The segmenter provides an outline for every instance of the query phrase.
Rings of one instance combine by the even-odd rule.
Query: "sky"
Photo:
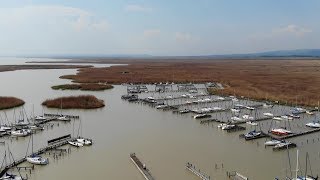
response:
[[[182,55],[202,55],[246,53],[280,50],[320,48],[320,0],[314,0],[190,0],[49,0],[0,0],[0,55],[61,55],[65,54],[80,55],[138,55],[145,54],[159,56]]]

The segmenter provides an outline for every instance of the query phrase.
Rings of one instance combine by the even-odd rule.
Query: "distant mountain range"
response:
[[[241,54],[236,54],[218,55],[213,55],[209,57],[213,57],[253,57],[320,57],[320,49],[298,49],[296,50],[287,50],[271,51],[255,53]]]
[[[78,54],[79,55],[73,54],[50,55],[38,55],[18,56],[21,57],[30,57],[37,58],[35,57],[44,58],[54,58],[58,59],[62,58],[73,59],[119,59],[127,58],[132,59],[211,59],[232,58],[236,59],[249,58],[288,58],[286,57],[295,58],[303,57],[308,58],[320,58],[320,49],[297,49],[295,50],[285,50],[271,51],[254,53],[238,54],[233,54],[211,55],[207,55],[185,56],[154,56],[146,54],[112,54],[114,55],[106,54],[94,54],[90,55],[82,54],[84,55]]]

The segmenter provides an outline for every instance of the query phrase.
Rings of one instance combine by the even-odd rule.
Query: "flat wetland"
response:
[[[129,159],[129,154],[135,152],[139,158],[145,163],[156,179],[185,179],[185,180],[196,180],[198,178],[185,169],[186,161],[194,164],[213,179],[229,179],[226,177],[226,171],[237,171],[252,179],[273,179],[278,176],[282,180],[288,172],[288,157],[286,151],[273,152],[271,148],[264,148],[265,138],[249,141],[239,138],[239,135],[255,128],[246,124],[242,125],[248,129],[244,131],[228,133],[217,128],[217,123],[200,124],[200,120],[196,120],[192,117],[194,114],[178,114],[171,111],[163,111],[142,103],[129,103],[119,97],[127,93],[126,85],[114,85],[114,88],[105,91],[59,91],[50,88],[58,84],[69,84],[71,80],[58,77],[71,74],[74,81],[98,81],[117,84],[131,82],[153,81],[170,82],[177,78],[177,82],[184,82],[190,78],[201,81],[219,81],[234,88],[236,94],[239,89],[247,87],[244,84],[250,85],[249,91],[254,85],[264,98],[268,94],[268,98],[271,98],[271,93],[276,96],[280,94],[271,89],[274,87],[282,87],[280,81],[287,84],[283,86],[286,87],[290,84],[305,84],[305,91],[299,91],[300,86],[297,86],[297,91],[289,90],[284,95],[288,97],[291,92],[295,97],[298,94],[297,100],[299,104],[311,89],[316,88],[319,79],[317,68],[319,63],[317,61],[307,60],[302,62],[290,61],[239,61],[238,64],[217,61],[206,64],[204,62],[194,63],[187,62],[181,66],[180,62],[167,64],[162,62],[147,64],[143,62],[126,66],[99,67],[77,71],[75,69],[36,70],[0,72],[0,80],[3,83],[0,93],[2,96],[14,96],[22,99],[27,103],[23,107],[28,114],[40,115],[43,113],[60,113],[62,111],[41,106],[42,101],[63,96],[93,95],[106,102],[108,106],[92,110],[63,109],[62,114],[80,115],[83,136],[92,138],[95,141],[92,147],[72,148],[72,153],[54,160],[52,156],[45,155],[50,158],[50,164],[42,167],[36,167],[29,178],[32,180],[46,180],[65,179],[132,179],[132,180],[143,180],[143,177]],[[320,132],[291,139],[290,141],[297,143],[300,153],[301,170],[304,168],[305,153],[308,152],[311,160],[312,170],[315,175],[320,173]],[[71,133],[76,135],[80,120],[75,120],[69,123],[60,123],[52,128],[49,128],[34,135],[35,149],[38,149],[46,145],[47,140]],[[13,149],[13,155],[17,158],[25,155],[29,137],[16,139],[3,139]],[[310,122],[320,116],[303,114],[300,119],[296,119],[290,122],[293,131],[309,130],[304,124]],[[139,93],[140,98],[154,97],[155,98],[164,98],[168,96],[179,97],[186,92],[165,92],[160,94],[152,91],[155,85],[148,85],[149,93]],[[270,109],[259,109],[256,111],[256,117],[262,117],[263,111],[277,114],[287,114],[292,107],[277,105]],[[233,105],[231,101],[186,105],[180,108],[216,107],[228,108]],[[211,113],[212,117],[226,121],[233,116],[230,112]],[[4,111],[8,115],[9,121],[13,122],[13,111],[19,112],[22,108],[0,111],[3,118]],[[164,101],[171,105],[185,103],[186,100],[194,100],[181,98]],[[254,105],[262,102],[243,99],[236,103]],[[269,120],[260,123],[263,130],[269,130],[271,121]],[[293,167],[296,149],[289,150]],[[243,110],[240,115],[248,114],[255,116],[254,111]],[[293,79],[286,77],[279,66],[280,65],[289,72],[287,75]],[[310,91],[313,96],[312,102],[319,99],[314,91]],[[272,84],[265,85],[263,82],[271,82],[271,76],[275,79]],[[276,127],[284,126],[284,121],[275,124]],[[0,145],[0,154],[2,154],[4,146]],[[198,72],[208,72],[203,75]],[[18,83],[11,83],[15,79]],[[204,87],[200,84],[196,86]],[[83,79],[79,77],[88,77]],[[305,79],[306,77],[314,79]],[[100,72],[97,74],[94,71]]]

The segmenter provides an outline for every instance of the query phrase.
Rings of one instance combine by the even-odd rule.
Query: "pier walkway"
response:
[[[190,171],[201,179],[204,180],[210,180],[210,176],[207,175],[202,172],[200,172],[200,168],[198,171],[195,167],[195,166],[188,162],[186,165],[186,169]]]
[[[147,180],[154,180],[154,179],[151,174],[150,172],[143,163],[139,160],[135,154],[136,153],[131,153],[130,156],[130,158],[135,165],[144,177]]]

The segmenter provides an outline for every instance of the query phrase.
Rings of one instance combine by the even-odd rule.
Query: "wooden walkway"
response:
[[[235,171],[232,172],[227,172],[227,177],[228,175],[229,179],[236,180],[246,180],[250,179],[241,174]]]
[[[145,166],[137,157],[135,154],[136,153],[132,153],[131,155],[130,153],[130,158],[135,165],[144,177],[147,180],[154,180],[154,179],[151,174],[150,172]]]
[[[56,117],[64,116],[68,118],[79,119],[80,117],[81,116],[73,115],[67,115],[57,114],[53,114],[45,113],[44,116],[58,118]]]
[[[68,144],[68,141],[71,141],[77,139],[75,138],[69,138],[67,139],[63,139],[65,140],[61,141],[58,143],[51,145],[45,146],[47,147],[42,148],[32,154],[39,155],[42,154],[48,151],[56,149],[60,147]],[[19,165],[25,162],[26,161],[26,157],[22,157],[24,158],[19,159],[4,167],[4,169],[0,171],[0,174],[3,174],[9,169]],[[31,154],[29,155],[27,156],[31,156]]]
[[[320,128],[316,128],[316,129],[311,130],[298,133],[295,133],[284,136],[276,136],[270,133],[269,132],[269,136],[273,138],[273,139],[282,140],[291,138],[305,135],[313,133],[320,132]]]
[[[186,165],[186,169],[188,170],[200,178],[200,179],[205,180],[210,180],[210,176],[209,176],[204,173],[199,170],[201,169],[197,170],[195,167],[195,166],[188,162]]]

